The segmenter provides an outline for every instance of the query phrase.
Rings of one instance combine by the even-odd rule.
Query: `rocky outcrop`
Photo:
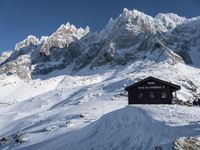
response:
[[[199,150],[200,148],[200,138],[196,137],[189,137],[187,138],[180,138],[175,140],[173,144],[173,148],[171,149],[176,150]]]

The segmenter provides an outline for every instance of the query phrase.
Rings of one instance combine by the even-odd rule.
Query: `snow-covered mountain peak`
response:
[[[21,42],[17,43],[15,47],[15,50],[20,50],[22,48],[32,45],[38,45],[39,43],[39,39],[36,37],[32,35],[29,35],[28,37]]]
[[[138,28],[143,29],[145,28],[143,27],[151,22],[155,21],[154,20],[151,16],[147,15],[144,13],[134,9],[135,10],[129,10],[125,8],[124,9],[121,15],[119,15],[119,17],[115,20],[118,20],[119,24],[122,24],[122,21],[125,25],[126,26],[130,28],[136,28],[134,29]],[[149,27],[151,27],[150,25]]]
[[[8,58],[9,58],[12,53],[12,51],[6,51],[2,52],[2,54],[0,56],[0,64]]]
[[[188,19],[186,17],[182,17],[176,14],[172,13],[158,13],[154,18],[162,20],[163,18],[168,19],[170,19],[177,22],[182,22]]]
[[[53,35],[57,36],[61,35],[59,36],[63,35],[64,36],[69,35],[71,34],[75,36],[79,39],[83,36],[89,32],[89,28],[88,26],[84,29],[80,27],[81,28],[77,28],[73,25],[68,22],[66,25],[62,24]]]
[[[66,46],[72,42],[80,39],[84,36],[90,32],[90,31],[89,27],[84,28],[86,29],[81,28],[77,28],[69,23],[65,24],[67,25],[62,24],[57,30],[57,31],[52,34],[49,38],[45,40],[41,49],[41,51],[42,51],[48,55],[49,55],[49,50],[51,47],[55,47],[62,48]]]
[[[40,41],[35,36],[30,36],[19,44],[18,44],[17,49],[22,49],[14,52],[11,57],[1,64],[0,71],[4,73],[12,72],[12,70],[19,70],[19,61],[23,61],[20,56],[25,55],[28,60],[30,61],[24,62],[28,71],[35,75],[47,74],[53,71],[63,69],[71,65],[72,72],[76,72],[86,67],[93,68],[100,67],[106,65],[114,66],[128,63],[143,59],[148,59],[156,61],[163,61],[169,58],[173,59],[173,63],[179,62],[183,63],[183,61],[188,64],[199,64],[198,61],[192,61],[189,53],[192,45],[198,45],[198,31],[199,19],[198,18],[187,19],[172,13],[164,14],[159,14],[154,18],[142,12],[135,10],[129,10],[125,8],[121,14],[115,19],[111,18],[105,28],[98,33],[93,33],[87,34],[90,32],[89,27],[84,28],[78,28],[69,23],[61,25],[53,34],[48,37],[41,37]],[[16,62],[16,65],[10,62]],[[22,48],[27,45],[29,47]],[[195,52],[199,53],[195,48]],[[3,65],[7,63],[11,65]]]
[[[119,16],[122,16],[128,18],[132,16],[132,17],[135,16],[142,16],[146,15],[142,12],[135,9],[131,10],[130,10],[126,8],[124,8],[122,14]]]
[[[41,36],[39,43],[40,43],[40,44],[45,42],[49,37],[50,36]]]
[[[180,24],[184,23],[187,19],[188,18],[177,16],[179,15],[172,13],[168,13],[164,14],[162,13],[157,14],[159,15],[155,15],[157,16],[153,18],[160,20],[162,23],[162,25],[168,29],[171,29],[175,27]]]
[[[151,16],[147,15],[144,13],[134,9],[135,10],[129,10],[125,8],[121,14],[115,19],[110,19],[108,23],[105,28],[100,33],[101,40],[102,39],[107,39],[116,38],[117,40],[120,39],[124,39],[121,37],[122,35],[132,39],[142,33],[152,33],[154,34],[166,31],[167,30],[165,26],[164,27],[162,23],[160,20],[156,19]]]

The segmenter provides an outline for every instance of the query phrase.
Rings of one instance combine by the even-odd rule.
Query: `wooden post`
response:
[[[177,100],[177,92],[175,90],[175,100]]]

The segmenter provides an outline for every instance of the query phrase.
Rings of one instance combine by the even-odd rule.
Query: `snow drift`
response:
[[[71,150],[77,150],[81,149],[88,150],[109,150],[113,149],[118,150],[124,149],[131,150],[129,149],[144,150],[153,150],[157,146],[163,146],[164,149],[170,149],[174,140],[179,137],[186,136],[192,136],[199,135],[199,124],[196,120],[200,119],[198,115],[194,112],[200,109],[196,108],[195,107],[195,111],[191,111],[190,108],[185,108],[181,106],[163,106],[159,107],[165,109],[164,115],[162,110],[159,110],[158,106],[141,106],[139,105],[135,107],[129,106],[119,110],[114,111],[105,115],[95,122],[85,127],[80,130],[70,133],[49,141],[33,146],[33,149],[39,149],[37,150],[48,149],[65,149],[66,147]],[[179,120],[174,118],[171,119],[166,117],[170,115],[176,115],[180,117]],[[192,114],[196,116],[189,119],[183,116],[187,114],[187,115]],[[179,122],[184,118],[185,118],[184,122]],[[194,122],[189,125],[189,121]],[[166,119],[164,123],[162,119]],[[152,109],[154,110],[152,115]],[[170,112],[173,110],[175,112]]]

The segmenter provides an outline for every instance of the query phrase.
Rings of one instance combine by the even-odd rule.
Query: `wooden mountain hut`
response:
[[[178,85],[174,84],[170,82],[164,81],[160,79],[156,78],[150,76],[140,81],[125,88],[126,91],[128,91],[128,103],[131,104],[172,104],[172,101],[177,99],[177,95],[176,91],[181,89],[182,88]]]

